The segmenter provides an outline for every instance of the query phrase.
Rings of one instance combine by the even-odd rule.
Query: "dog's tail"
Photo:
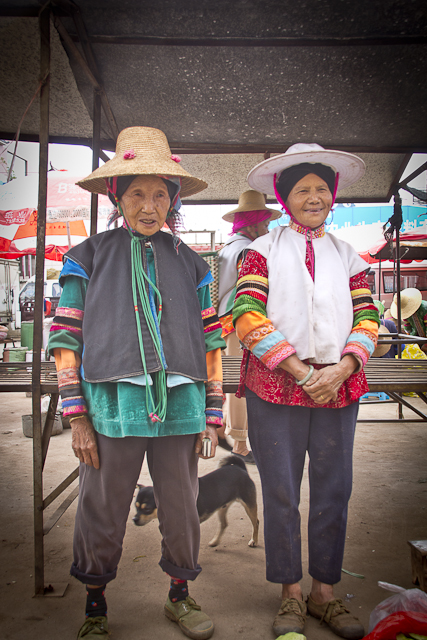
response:
[[[224,458],[219,462],[218,467],[221,468],[227,466],[233,465],[238,466],[247,472],[246,464],[245,463],[242,459],[236,456],[232,455],[231,455]]]

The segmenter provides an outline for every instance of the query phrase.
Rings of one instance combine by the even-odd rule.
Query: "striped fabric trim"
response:
[[[205,386],[206,388],[206,395],[209,396],[218,396],[222,398],[223,394],[222,387],[222,382],[220,381],[213,380],[206,382]]]
[[[82,336],[82,324],[84,315],[84,311],[74,308],[58,307],[55,313],[55,316],[52,323],[50,331],[54,331],[67,330],[79,336]]]
[[[223,424],[223,420],[222,411],[218,413],[220,413],[220,415],[214,415],[214,413],[210,410],[206,410],[205,415],[205,419],[207,424],[212,424],[216,426],[217,427],[221,427]]]
[[[75,389],[80,386],[80,378],[78,368],[71,367],[59,370],[58,370],[57,374],[58,384],[62,397],[63,392],[70,388]]]
[[[268,283],[268,279],[261,276],[252,275],[244,276],[238,280],[236,291],[236,300],[243,295],[249,295],[260,300],[266,305],[269,290]]]
[[[252,351],[255,346],[267,336],[275,332],[276,331],[272,323],[269,321],[264,324],[251,330],[243,339],[242,341],[245,347],[246,348]]]
[[[301,225],[295,220],[291,219],[288,226],[294,230],[302,235],[307,236],[307,228]],[[325,231],[325,225],[324,222],[322,226],[315,230],[311,230],[311,237],[314,239],[320,238],[324,236],[326,232]]]
[[[348,354],[354,355],[360,358],[361,362],[363,367],[367,362],[369,360],[370,354],[369,350],[361,344],[354,341],[347,343],[347,344],[342,353],[342,357]]]
[[[266,318],[266,305],[262,302],[251,296],[246,295],[240,297],[235,303],[233,310],[233,321],[234,326],[238,318],[247,312],[254,311],[258,312]]]
[[[220,411],[222,416],[222,408],[224,399],[222,387],[222,381],[212,380],[205,383],[206,395],[206,410],[217,412]],[[215,412],[214,415],[218,415]]]
[[[66,400],[62,399],[63,415],[66,416],[72,416],[78,414],[87,414],[88,412],[86,402],[83,396],[77,396],[68,398]]]
[[[217,315],[216,311],[214,307],[210,307],[201,311],[202,315],[204,329],[204,333],[208,333],[214,331],[218,329],[222,330],[221,324]]]
[[[272,371],[274,369],[284,360],[297,352],[287,341],[283,341],[278,343],[272,347],[261,357],[259,359],[268,369]]]

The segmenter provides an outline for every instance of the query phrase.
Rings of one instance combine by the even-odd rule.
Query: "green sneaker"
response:
[[[77,640],[81,638],[88,640],[94,639],[99,640],[102,638],[109,638],[108,626],[108,622],[107,617],[103,616],[98,617],[88,617],[85,622],[80,629],[77,636]]]
[[[211,619],[201,611],[201,607],[189,596],[184,600],[172,603],[169,596],[164,607],[165,615],[172,621],[177,622],[183,633],[194,640],[206,640],[212,636],[214,629],[214,625]]]

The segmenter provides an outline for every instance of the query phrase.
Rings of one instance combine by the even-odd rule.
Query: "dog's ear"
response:
[[[136,487],[137,489],[141,489],[144,488],[145,485],[139,484],[137,483]]]

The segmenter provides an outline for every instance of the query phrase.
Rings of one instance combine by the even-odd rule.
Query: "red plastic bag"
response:
[[[424,635],[427,633],[427,614],[412,612],[404,612],[400,611],[391,614],[377,624],[372,632],[365,636],[364,640],[396,640],[397,633],[414,633]]]
[[[415,588],[409,589],[405,589],[396,585],[379,581],[378,586],[395,594],[384,600],[375,607],[371,613],[369,621],[369,633],[373,630],[379,622],[391,614],[397,612],[401,612],[408,611],[427,614],[427,594],[420,590]]]

